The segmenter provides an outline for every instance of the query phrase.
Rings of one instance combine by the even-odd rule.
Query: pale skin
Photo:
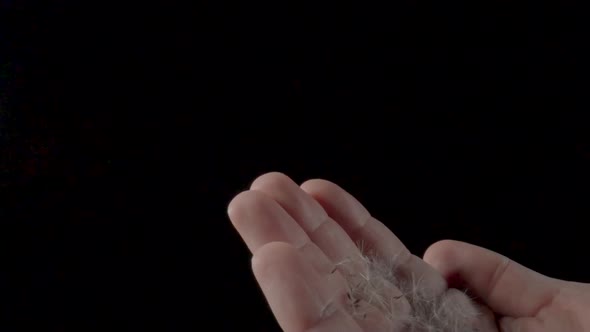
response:
[[[252,260],[253,273],[278,323],[285,332],[345,332],[378,331],[379,312],[369,320],[353,317],[339,305],[346,294],[346,286],[342,277],[335,269],[337,262],[358,252],[356,244],[361,240],[381,255],[398,255],[403,263],[400,268],[406,273],[420,276],[424,287],[434,296],[454,296],[449,288],[450,280],[457,280],[481,301],[483,313],[476,324],[480,331],[525,332],[590,331],[590,284],[579,283],[555,279],[542,275],[490,250],[463,242],[444,240],[431,245],[421,258],[411,254],[394,234],[374,217],[350,194],[332,182],[316,179],[298,185],[282,173],[268,173],[257,178],[248,190],[237,195],[229,204],[228,214],[232,223],[253,255]]]

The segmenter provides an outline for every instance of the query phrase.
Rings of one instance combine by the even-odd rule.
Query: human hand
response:
[[[229,205],[228,214],[233,224],[253,254],[252,263],[254,274],[279,324],[284,331],[328,332],[333,331],[523,331],[590,331],[590,319],[584,313],[590,310],[590,287],[586,284],[561,281],[543,276],[486,249],[455,241],[441,241],[431,246],[422,259],[410,253],[390,230],[370,215],[356,199],[335,184],[322,180],[311,180],[299,186],[282,173],[268,173],[256,179],[249,190],[237,195]],[[367,250],[373,257],[394,258],[395,265],[388,266],[393,272],[386,278],[369,277],[369,271],[375,275],[362,254]],[[485,306],[477,304],[464,293],[449,286],[449,280],[460,280]],[[364,243],[362,253],[356,243]]]

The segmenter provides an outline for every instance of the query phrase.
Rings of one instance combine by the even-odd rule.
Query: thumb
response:
[[[556,280],[545,276],[523,266],[502,255],[481,247],[458,241],[444,240],[431,245],[425,253],[423,259],[441,273],[446,280],[459,280],[495,312],[503,315],[515,317],[534,316],[544,306],[552,301],[559,289]]]

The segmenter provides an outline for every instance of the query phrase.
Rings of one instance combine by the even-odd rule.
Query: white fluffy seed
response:
[[[391,328],[384,332],[392,332],[397,331],[401,328],[404,332],[476,332],[475,324],[480,313],[473,301],[462,291],[455,289],[450,289],[434,298],[425,295],[422,291],[420,276],[413,276],[409,278],[398,278],[398,265],[395,258],[385,259],[363,253],[359,257],[348,259],[337,264],[338,269],[348,282],[349,290],[347,304],[348,311],[357,320],[365,319],[370,311],[376,309],[390,321]],[[358,269],[359,263],[362,268]]]

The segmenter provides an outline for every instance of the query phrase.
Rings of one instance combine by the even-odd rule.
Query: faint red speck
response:
[[[35,176],[37,173],[37,164],[35,160],[33,159],[29,159],[25,161],[23,165],[23,169],[24,175],[31,177]]]

